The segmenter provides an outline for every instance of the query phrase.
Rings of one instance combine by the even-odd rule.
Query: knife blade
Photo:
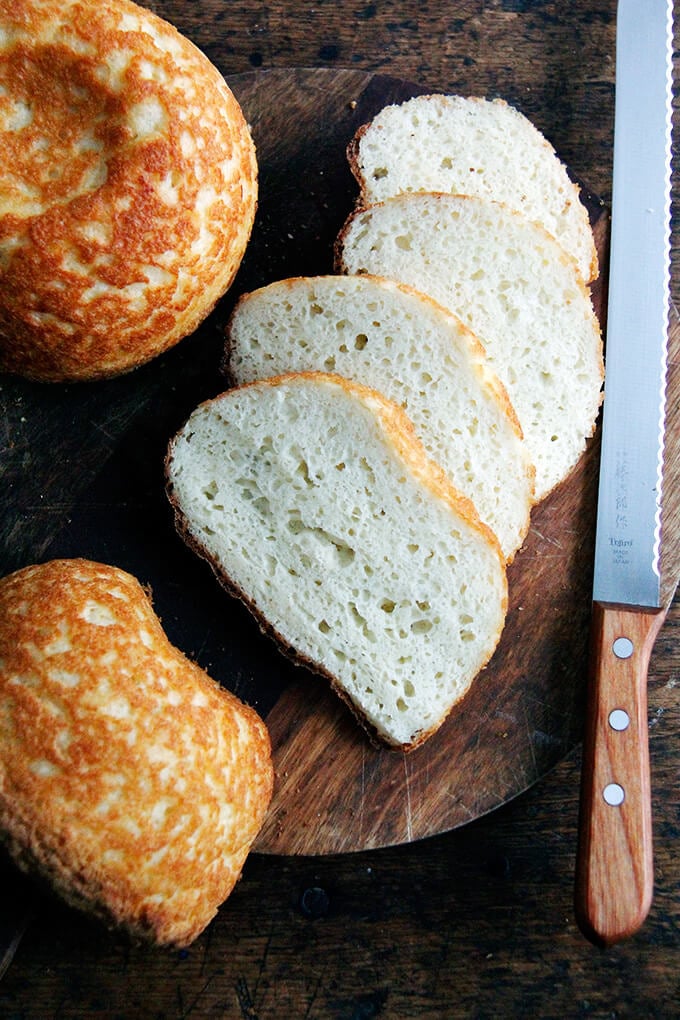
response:
[[[609,291],[605,356],[606,368],[594,568],[590,669],[583,753],[575,900],[577,920],[584,933],[595,943],[609,945],[636,932],[647,917],[653,894],[653,863],[646,685],[649,659],[665,614],[660,593],[661,495],[669,296],[672,55],[672,0],[619,0],[617,11],[614,151]]]

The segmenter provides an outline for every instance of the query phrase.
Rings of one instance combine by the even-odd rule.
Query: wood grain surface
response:
[[[260,197],[254,233],[235,284],[210,321],[168,356],[109,385],[49,387],[6,379],[5,401],[21,407],[21,416],[4,422],[11,440],[31,427],[30,445],[15,443],[6,462],[13,474],[14,519],[29,550],[40,548],[40,559],[81,554],[130,569],[151,589],[171,638],[229,687],[263,710],[272,736],[276,774],[275,796],[256,847],[264,852],[312,854],[360,850],[416,840],[468,822],[511,799],[551,769],[577,743],[581,732],[587,657],[599,435],[591,442],[576,469],[551,497],[533,511],[530,533],[509,571],[510,606],[500,646],[466,697],[427,744],[409,754],[375,747],[325,681],[285,662],[254,625],[244,626],[241,608],[220,589],[208,567],[193,563],[172,528],[162,486],[162,448],[182,414],[226,386],[219,370],[224,317],[239,294],[279,278],[331,272],[334,238],[355,204],[357,192],[344,152],[356,129],[389,103],[405,99],[420,89],[400,79],[358,71],[325,69],[286,69],[254,72],[228,79],[252,129],[258,154]],[[596,310],[603,319],[609,221],[606,208],[585,189],[603,272],[593,293]],[[44,501],[26,507],[26,486],[52,487],[48,519]],[[53,475],[66,438],[79,458],[70,471]],[[5,539],[2,567],[18,549]],[[272,685],[270,663],[275,663],[280,681]],[[122,470],[134,449],[134,471]],[[186,606],[200,607],[200,615],[187,617]]]
[[[572,906],[580,766],[577,712],[552,725],[563,745],[550,741],[545,762],[540,734],[527,742],[542,763],[520,776],[521,795],[449,832],[404,844],[346,854],[252,853],[239,885],[203,937],[179,955],[131,945],[25,885],[9,866],[3,866],[3,921],[30,898],[34,917],[0,986],[0,1016],[33,1020],[79,1017],[352,1018],[672,1017],[678,1015],[680,951],[679,779],[677,745],[680,723],[677,699],[680,605],[675,599],[651,656],[648,710],[656,871],[654,898],[646,924],[636,936],[602,954],[577,929]],[[35,418],[28,385],[0,380],[3,432],[0,542],[5,570],[61,552],[118,560],[138,575],[156,558],[155,601],[170,637],[239,693],[251,692],[253,675],[268,677],[256,700],[272,726],[297,682],[305,694],[323,698],[321,687],[295,673],[259,635],[246,612],[231,602],[228,620],[216,612],[202,567],[174,541],[155,465],[172,430],[219,379],[214,373],[229,296],[201,332],[135,379],[155,411],[149,415],[127,381],[44,391],[44,413]],[[568,5],[542,0],[364,2],[351,6],[324,0],[311,6],[294,1],[157,0],[151,5],[197,43],[237,87],[244,74],[301,67],[417,83],[417,88],[501,96],[521,107],[549,137],[572,170],[606,203],[610,194],[613,98],[614,1],[578,0]],[[305,244],[326,245],[324,191],[300,157],[282,215],[302,185],[318,194],[312,220],[290,240],[302,266]],[[545,666],[560,705],[581,696],[565,688],[569,656],[586,656],[560,629]],[[261,251],[261,266],[244,267],[243,286],[278,273],[278,255]],[[227,637],[231,631],[250,635],[257,658],[242,657]],[[424,824],[420,803],[427,776],[409,786],[413,820]],[[536,733],[554,716],[550,706],[531,705]],[[673,297],[678,300],[678,231],[673,229]],[[290,134],[280,109],[266,114],[283,137]],[[500,779],[494,771],[483,777],[493,806]],[[591,559],[586,532],[576,572]],[[572,624],[580,634],[587,610],[581,606]],[[496,743],[507,740],[497,718]]]
[[[650,907],[653,893],[653,858],[648,730],[647,675],[649,660],[665,615],[664,610],[638,611],[594,603],[591,629],[590,679],[583,745],[583,767],[581,789],[581,816],[577,857],[575,903],[581,929],[597,944],[610,945],[630,936],[642,925]],[[632,654],[617,658],[615,644],[622,634],[632,641]],[[626,713],[624,723],[612,721],[613,712]]]
[[[425,745],[409,755],[374,747],[322,680],[300,671],[266,716],[274,747],[277,778],[275,797],[256,848],[266,852],[310,854],[358,850],[415,840],[468,822],[515,796],[551,768],[578,741],[582,721],[582,696],[586,669],[598,442],[594,441],[568,481],[534,513],[531,532],[509,573],[510,611],[498,651],[465,700]],[[257,146],[262,175],[260,216],[238,284],[250,286],[284,277],[330,271],[333,240],[356,200],[357,188],[349,173],[344,151],[356,128],[371,119],[386,103],[401,101],[419,88],[390,76],[315,69],[266,72],[230,80],[249,121]],[[596,234],[604,278],[607,262],[608,216],[602,205],[585,191]],[[602,315],[603,281],[593,292],[597,311]]]

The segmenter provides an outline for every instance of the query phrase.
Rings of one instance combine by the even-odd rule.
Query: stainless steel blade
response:
[[[605,389],[593,600],[600,602],[655,608],[660,601],[660,519],[669,288],[669,270],[672,56],[672,6],[669,0],[620,0],[617,17],[616,84],[612,218]]]

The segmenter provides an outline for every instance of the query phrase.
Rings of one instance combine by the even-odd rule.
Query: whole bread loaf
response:
[[[198,48],[157,15],[127,0],[13,0],[0,8],[0,369],[44,381],[93,379],[117,375],[150,360],[195,330],[231,284],[248,243],[256,208],[257,168],[254,145],[240,107],[218,70]]]
[[[69,903],[134,936],[160,944],[185,946],[200,934],[234,886],[270,801],[273,777],[268,732],[255,712],[219,686],[170,644],[141,585],[130,574],[113,567],[76,558],[27,567],[0,580],[0,839],[20,867],[46,881]]]
[[[210,565],[227,588],[243,598],[263,626],[292,655],[326,676],[368,729],[388,745],[409,750],[436,730],[494,652],[508,607],[504,558],[494,534],[480,521],[471,503],[454,489],[442,470],[427,458],[404,411],[375,391],[332,374],[299,373],[241,386],[199,406],[170,444],[167,463],[168,489],[181,535]]]
[[[586,209],[580,199],[580,192],[549,142],[530,120],[503,100],[435,94],[419,96],[398,105],[387,106],[357,132],[348,149],[349,164],[361,188],[360,205],[371,205],[401,193],[426,191],[479,196],[499,201],[542,225],[574,259],[586,283],[592,281],[598,274],[598,259]]]
[[[536,499],[543,499],[574,467],[595,427],[601,399],[603,364],[601,333],[586,286],[571,260],[544,229],[495,201],[467,196],[417,193],[399,196],[352,213],[337,239],[336,262],[338,269],[350,275],[367,273],[389,277],[416,288],[451,310],[478,336],[515,409],[536,471]]]
[[[534,473],[515,413],[478,340],[458,319],[424,295],[389,280],[367,276],[328,276],[283,280],[241,297],[227,327],[226,368],[237,385],[290,372],[331,371],[377,390],[404,408],[428,454],[440,464],[457,488],[472,500],[482,520],[496,533],[506,558],[510,561],[527,533],[533,497]]]

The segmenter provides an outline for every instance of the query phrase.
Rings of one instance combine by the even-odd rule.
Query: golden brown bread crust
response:
[[[256,207],[257,169],[254,146],[238,103],[209,59],[169,24],[128,0],[15,0],[0,7],[0,314],[0,368],[43,381],[93,379],[119,374],[146,362],[193,331],[231,284],[249,240]]]
[[[140,583],[125,571],[84,560],[58,560],[24,569],[0,580],[0,836],[19,866],[48,880],[67,902],[135,935],[162,944],[186,945],[201,933],[232,889],[263,820],[272,793],[273,775],[268,734],[261,718],[170,645]]]

